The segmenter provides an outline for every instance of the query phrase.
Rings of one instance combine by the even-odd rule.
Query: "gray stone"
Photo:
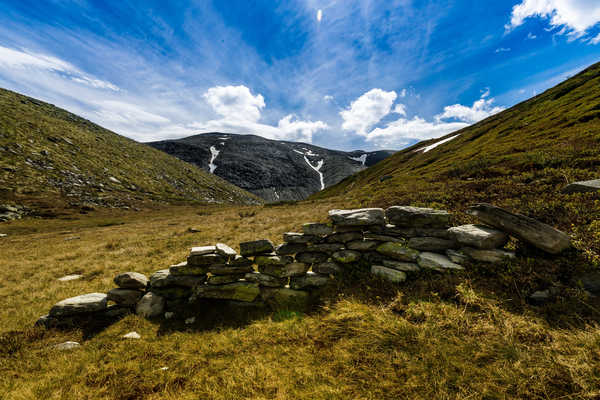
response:
[[[344,244],[340,243],[320,243],[318,244],[311,244],[307,249],[307,251],[312,252],[321,252],[330,254],[336,251],[344,249]]]
[[[593,295],[600,295],[600,272],[590,272],[585,274],[584,274],[575,278],[575,283]]]
[[[449,258],[444,255],[428,252],[424,252],[419,255],[418,261],[418,265],[422,268],[427,269],[432,269],[437,271],[454,270],[463,270],[464,268],[458,264],[452,262]]]
[[[114,278],[114,283],[121,288],[128,289],[145,289],[148,282],[148,278],[144,275],[140,273],[134,272],[126,272],[118,275]]]
[[[49,315],[53,317],[58,317],[101,311],[106,309],[107,305],[107,295],[103,293],[90,293],[66,299],[55,304],[50,310]]]
[[[469,224],[450,228],[448,230],[453,236],[457,242],[463,245],[483,249],[492,249],[502,247],[508,242],[508,236],[503,232],[486,226]]]
[[[390,223],[398,227],[421,228],[442,228],[446,227],[450,224],[451,214],[444,210],[439,210],[430,208],[426,208],[406,206],[394,206],[387,209],[385,213],[387,218]]]
[[[346,243],[346,247],[350,250],[365,251],[375,250],[378,246],[380,242],[372,240],[356,240],[358,241],[353,241]]]
[[[244,278],[246,274],[242,272],[242,274],[220,275],[215,275],[209,276],[207,280],[207,284],[212,285],[219,285],[231,283],[239,281],[239,280]]]
[[[107,301],[112,301],[120,305],[127,306],[132,306],[136,305],[144,293],[138,290],[132,289],[115,288],[108,291],[107,296]]]
[[[303,233],[307,235],[321,236],[330,235],[333,231],[332,227],[326,224],[322,223],[307,223],[302,226]]]
[[[249,256],[259,255],[261,254],[270,253],[274,251],[273,243],[269,240],[265,239],[259,240],[240,243],[240,251],[241,255],[246,257]]]
[[[301,276],[290,278],[290,288],[296,290],[314,287],[321,287],[326,285],[330,283],[331,279],[326,275],[317,274],[313,272],[309,272],[303,276]]]
[[[529,300],[532,304],[537,305],[542,305],[546,303],[556,296],[560,293],[560,289],[554,287],[544,290],[536,291],[529,296]]]
[[[369,226],[351,226],[339,225],[335,225],[333,230],[337,233],[351,233],[349,232],[361,233],[371,227]]]
[[[209,272],[213,275],[225,275],[244,274],[250,272],[252,272],[253,268],[251,264],[249,265],[239,265],[241,266],[226,264],[221,265],[214,265],[209,268]]]
[[[303,243],[284,243],[278,246],[277,246],[275,250],[278,255],[293,255],[300,252],[305,251],[306,251],[307,245]]]
[[[383,242],[385,242],[404,243],[404,239],[387,235],[385,235],[374,233],[366,232],[364,236],[364,240],[369,240]]]
[[[261,255],[255,257],[254,261],[259,267],[264,266],[283,266],[291,263],[294,261],[293,257],[285,255],[280,256],[278,255]]]
[[[215,254],[217,250],[215,246],[201,246],[197,247],[192,247],[192,248],[189,255],[197,255],[195,256],[210,254]]]
[[[204,285],[198,286],[194,289],[194,293],[190,299],[190,301],[194,301],[200,298],[205,298],[229,300],[233,300],[247,302],[252,302],[259,296],[260,292],[259,286],[257,283],[249,282],[238,282],[229,284],[217,286]]]
[[[80,274],[71,274],[69,275],[68,275],[58,278],[58,281],[65,282],[81,279],[84,276]]]
[[[174,286],[168,286],[166,287],[152,288],[152,292],[164,298],[169,301],[178,301],[189,298],[192,293],[192,287]]]
[[[146,318],[154,318],[162,315],[164,311],[165,303],[165,299],[162,297],[152,292],[148,292],[143,296],[137,304],[136,309],[136,314],[140,315]]]
[[[380,208],[363,208],[365,209],[342,210],[329,210],[329,217],[335,226],[358,226],[381,225],[385,225],[385,217],[384,210]]]
[[[469,257],[461,251],[460,250],[448,249],[446,252],[447,257],[453,262],[460,264],[461,264],[471,259]]]
[[[205,265],[188,265],[187,261],[183,262],[175,265],[173,265],[169,268],[170,274],[175,275],[204,275],[209,271],[209,266]]]
[[[486,250],[464,247],[459,250],[471,259],[482,262],[499,263],[505,260],[510,259],[514,259],[516,256],[514,252],[497,249]]]
[[[156,272],[150,276],[149,285],[152,288],[161,288],[171,286],[189,287],[190,288],[202,283],[206,281],[206,276],[202,275],[175,275],[171,274],[169,269],[164,269]]]
[[[253,261],[245,257],[238,255],[236,255],[233,259],[229,261],[229,265],[238,267],[247,266],[251,266],[253,265]]]
[[[271,287],[283,287],[287,282],[287,278],[278,277],[263,273],[259,272],[253,272],[245,275],[245,280],[249,282],[253,282],[258,284],[262,286]]]
[[[372,265],[371,269],[371,273],[374,275],[393,283],[398,283],[402,282],[406,280],[406,273],[398,270],[389,268],[382,266],[376,265]]]
[[[329,243],[346,243],[352,241],[359,240],[363,240],[363,235],[361,231],[350,231],[352,232],[337,233],[327,236],[326,241]]]
[[[306,291],[299,290],[295,290],[288,288],[261,288],[261,295],[264,301],[274,310],[285,310],[306,311],[315,303],[316,298]]]
[[[296,254],[296,261],[299,262],[309,264],[318,263],[326,261],[329,257],[329,255],[325,253],[319,252],[310,252],[306,251],[308,252],[304,252]]]
[[[371,264],[381,264],[386,257],[376,251],[365,251],[367,252],[362,252],[362,258],[366,261]]]
[[[304,243],[304,244],[311,243],[315,243],[320,241],[319,237],[312,235],[307,235],[300,233],[288,232],[283,234],[283,238],[284,242],[297,244]]]
[[[433,252],[440,251],[444,252],[448,249],[455,248],[456,246],[456,242],[452,240],[443,239],[434,237],[414,237],[414,238],[409,239],[407,246],[411,248],[422,251],[428,251]]]
[[[383,260],[383,265],[386,267],[394,269],[405,272],[416,272],[420,271],[418,264],[393,260]]]
[[[187,259],[187,265],[190,266],[199,266],[197,267],[208,266],[218,264],[222,264],[227,262],[227,258],[219,254],[191,254]]]
[[[54,348],[60,351],[66,351],[75,349],[81,347],[80,343],[72,341],[68,341],[55,345]]]
[[[551,254],[557,254],[571,247],[571,242],[569,236],[562,232],[548,225],[525,216],[519,214],[511,213],[501,208],[486,204],[478,204],[469,208],[468,213],[478,218],[484,223],[490,225]]]
[[[309,267],[307,264],[298,262],[288,264],[284,265],[267,265],[259,266],[259,272],[276,277],[280,278],[284,278],[294,276],[302,275],[308,271]]]
[[[219,254],[227,258],[228,259],[234,258],[237,254],[237,252],[233,249],[227,245],[222,243],[217,243],[215,247],[216,249],[217,254]]]
[[[335,275],[341,272],[342,271],[342,267],[338,264],[334,262],[324,262],[322,263],[318,263],[313,265],[312,268],[313,272],[320,274],[331,275]]]
[[[382,244],[377,247],[377,252],[391,258],[401,261],[416,261],[420,253],[416,250],[408,248],[407,246],[401,243],[387,242]]]
[[[600,179],[593,180],[574,182],[569,184],[563,188],[562,192],[568,194],[575,193],[579,193],[596,192],[600,191]]]
[[[358,252],[353,250],[341,250],[334,253],[333,252],[332,259],[335,261],[339,263],[346,264],[353,263],[359,261],[361,258],[361,253]]]

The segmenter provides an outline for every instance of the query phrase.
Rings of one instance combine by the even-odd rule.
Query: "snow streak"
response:
[[[361,162],[364,167],[368,154],[364,153],[366,154],[363,154],[359,157],[348,157],[352,160],[359,162]]]
[[[210,149],[211,154],[211,158],[209,163],[209,167],[210,173],[214,173],[217,167],[214,163],[215,160],[221,151],[217,150],[214,146],[211,146]]]
[[[318,161],[316,166],[313,166],[306,156],[305,154],[304,158],[305,162],[314,170],[319,174],[320,178],[321,190],[325,189],[324,178],[323,173],[320,171],[323,165],[324,161],[322,158],[320,161]]]

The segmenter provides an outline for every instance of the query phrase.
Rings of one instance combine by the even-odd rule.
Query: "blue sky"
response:
[[[56,104],[139,142],[180,137],[210,131],[257,134],[271,138],[305,141],[327,147],[346,150],[387,148],[398,149],[419,141],[445,135],[535,95],[600,60],[600,2],[596,0],[429,0],[328,0],[251,1],[226,0],[170,1],[3,0],[0,10],[0,86]]]

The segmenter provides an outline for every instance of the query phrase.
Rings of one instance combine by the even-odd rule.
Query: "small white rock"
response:
[[[68,342],[61,343],[54,346],[57,350],[63,351],[70,350],[77,348],[81,346],[78,342],[70,341],[66,341]]]
[[[140,339],[141,337],[137,332],[133,331],[128,333],[124,335],[123,334],[123,338],[130,339]]]
[[[188,325],[194,324],[196,319],[195,317],[190,317],[185,320],[185,324]]]
[[[174,312],[172,312],[168,311],[170,312],[165,312],[164,316],[166,320],[167,319],[170,319],[174,317]]]
[[[169,369],[169,367],[165,367],[167,366],[163,367],[162,367],[157,370],[159,371],[165,371]]]
[[[68,281],[77,280],[83,277],[83,275],[77,274],[69,274],[71,275],[67,275],[57,279],[60,280],[58,281],[64,282]]]
[[[6,237],[9,235],[5,234],[0,233],[0,237]]]

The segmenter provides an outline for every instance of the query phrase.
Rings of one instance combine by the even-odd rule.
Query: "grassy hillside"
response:
[[[600,203],[598,194],[561,195],[561,189],[567,184],[574,181],[600,178],[600,62],[542,94],[467,128],[447,136],[461,135],[425,153],[419,149],[440,139],[421,142],[313,196],[313,200],[339,196],[354,204],[387,206],[395,204],[433,205],[460,211],[472,203],[483,201],[505,206],[566,230],[580,240],[582,248],[591,249],[597,262],[600,251]],[[380,178],[387,175],[393,178],[381,182]]]
[[[87,206],[118,206],[133,205],[145,202],[177,202],[182,201],[240,203],[257,202],[254,196],[216,177],[154,149],[116,134],[75,115],[46,103],[5,90],[0,90],[0,203],[23,204],[37,210]]]

